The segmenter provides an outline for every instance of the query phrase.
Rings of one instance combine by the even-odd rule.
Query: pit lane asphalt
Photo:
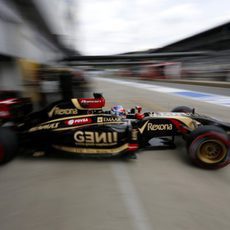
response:
[[[199,85],[182,84],[166,82],[160,82],[142,81],[138,81],[140,82],[152,84],[167,87],[171,87],[180,89],[184,89],[189,90],[202,92],[214,94],[226,96],[230,96],[230,84],[228,83],[229,84],[229,88],[218,87],[218,85],[210,87],[207,82],[207,86]]]
[[[210,230],[230,230],[230,210],[229,206],[230,200],[230,167],[215,171],[205,170],[195,167],[189,163],[183,141],[177,140],[178,147],[174,150],[167,150],[143,151],[138,154],[138,159],[129,161],[115,160],[99,160],[48,158],[30,158],[20,157],[0,168],[0,230],[6,230],[21,229],[50,230],[54,229],[95,230],[107,229],[162,230],[168,229],[173,230],[195,229]],[[140,103],[146,111],[168,111],[178,105],[188,105],[196,107],[198,112],[208,114],[224,120],[229,120],[229,108],[157,92],[143,90],[116,84],[111,84],[105,81],[94,81],[94,90],[102,92],[107,100],[107,109],[116,104],[121,104],[127,108]],[[194,90],[198,90],[196,86],[192,86]]]

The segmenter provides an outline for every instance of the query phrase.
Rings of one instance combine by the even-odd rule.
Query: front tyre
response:
[[[16,133],[12,130],[8,128],[0,128],[0,164],[5,163],[11,160],[16,154],[18,146],[18,142]]]
[[[228,137],[223,130],[215,126],[202,126],[192,132],[187,140],[187,144],[188,154],[192,161],[197,165],[203,168],[214,169],[222,168],[230,163],[230,145]]]

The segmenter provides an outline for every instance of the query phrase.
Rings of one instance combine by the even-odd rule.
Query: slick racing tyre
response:
[[[15,156],[17,151],[18,143],[17,137],[15,132],[8,128],[0,128],[0,164],[5,163],[9,161]]]
[[[194,109],[186,106],[177,106],[179,107],[175,107],[171,112],[176,112],[189,113],[193,113]]]
[[[191,132],[191,133],[187,140],[187,146],[188,154],[192,161],[197,165],[204,168],[212,169],[216,169],[224,167],[230,163],[230,146],[229,139],[226,133],[222,129],[215,126],[202,126]]]

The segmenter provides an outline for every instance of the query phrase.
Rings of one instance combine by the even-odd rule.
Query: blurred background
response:
[[[222,0],[221,4],[217,1],[188,1],[184,0],[174,1],[165,0],[161,1],[155,0],[96,0],[0,0],[0,90],[19,91],[32,98],[36,108],[40,108],[55,100],[65,99],[71,97],[79,97],[88,96],[93,89],[90,79],[95,76],[121,78],[131,78],[137,80],[167,81],[180,83],[197,82],[204,85],[206,81],[219,82],[230,82],[230,18],[228,10],[230,5],[229,0]],[[179,56],[168,55],[178,52],[184,52]],[[162,54],[162,56],[153,56],[156,54]],[[191,54],[197,51],[197,55]]]
[[[52,102],[73,97],[93,97],[92,92],[102,92],[106,100],[106,107],[110,108],[115,105],[123,105],[126,110],[140,104],[144,111],[156,111],[167,112],[180,105],[185,105],[195,109],[200,114],[204,114],[229,123],[230,93],[230,0],[58,0],[0,0],[0,95],[1,117],[7,117],[12,100],[2,100],[23,96],[31,98],[36,111]],[[133,230],[182,230],[186,229],[209,230],[230,230],[230,167],[219,170],[204,170],[193,166],[188,159],[184,142],[176,140],[177,149],[141,151],[137,161],[130,160],[74,159],[74,157],[44,156],[44,152],[35,152],[32,157],[27,156],[27,150],[22,148],[20,156],[11,163],[0,167],[0,230],[118,230],[128,229]],[[4,145],[0,144],[0,159],[4,154]],[[4,132],[3,127],[0,136],[10,142]],[[6,125],[15,126],[7,120]],[[48,126],[43,124],[37,128]],[[75,119],[80,122],[85,119]],[[103,132],[103,127],[97,131]],[[25,117],[19,113],[18,117]],[[9,147],[15,146],[11,142]]]

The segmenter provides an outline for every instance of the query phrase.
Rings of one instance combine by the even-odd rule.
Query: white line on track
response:
[[[144,83],[140,83],[129,81],[122,80],[118,79],[114,79],[102,78],[96,77],[97,80],[111,82],[117,84],[131,86],[129,87],[139,88],[145,90],[153,91],[163,93],[167,93],[182,97],[201,101],[218,105],[228,107],[230,107],[230,97],[228,96],[224,96],[207,93],[199,92],[188,90],[175,88],[158,86]]]
[[[120,162],[116,162],[118,163],[112,165],[112,170],[119,187],[120,191],[122,195],[122,198],[131,218],[135,230],[151,230],[154,228],[152,227],[151,227],[150,223],[138,195],[134,185],[133,184],[126,167],[127,167],[125,163]]]

